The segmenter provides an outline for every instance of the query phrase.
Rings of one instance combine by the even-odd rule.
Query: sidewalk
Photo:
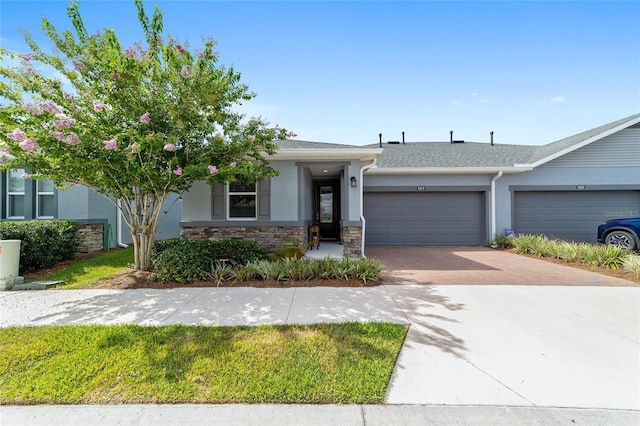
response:
[[[85,424],[88,417],[95,424],[208,424],[322,424],[426,424],[554,424],[570,423],[569,419],[591,424],[638,424],[640,418],[640,287],[585,287],[384,285],[370,288],[300,288],[278,289],[234,288],[180,288],[169,290],[96,290],[21,292],[0,292],[0,326],[61,324],[132,323],[144,325],[189,324],[218,325],[244,325],[363,321],[386,321],[411,325],[391,379],[385,406],[322,406],[236,405],[160,406],[0,407],[0,424]]]
[[[266,425],[291,426],[331,425],[340,426],[439,425],[595,425],[620,426],[637,425],[640,421],[640,413],[626,410],[570,409],[523,407],[394,405],[351,405],[347,406],[325,405],[138,405],[102,406],[89,405],[85,406],[54,406],[0,407],[0,422],[3,426],[24,425],[58,425],[73,426],[122,425],[203,426],[208,425],[227,426],[262,426]]]

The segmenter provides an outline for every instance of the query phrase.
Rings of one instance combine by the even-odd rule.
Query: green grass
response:
[[[133,247],[125,249],[110,251],[103,255],[93,258],[77,262],[68,267],[55,272],[48,276],[43,278],[43,280],[54,281],[64,281],[65,285],[58,288],[67,289],[78,289],[90,286],[117,273],[126,269],[132,265],[134,261],[134,256]]]
[[[135,325],[16,327],[0,329],[0,404],[100,404],[123,403],[304,403],[359,404],[382,403],[393,367],[406,333],[404,326],[387,323],[347,323],[300,326],[220,327],[189,326],[145,327]]]

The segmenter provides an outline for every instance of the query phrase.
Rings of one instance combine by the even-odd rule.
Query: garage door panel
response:
[[[628,212],[630,216],[640,209],[640,191],[516,191],[514,195],[514,232],[525,234],[542,234],[552,237],[570,241],[596,243],[597,226],[601,222],[616,216],[620,212]]]
[[[366,225],[366,245],[480,245],[485,243],[485,232],[484,195],[480,192],[442,193],[365,193],[364,206]]]

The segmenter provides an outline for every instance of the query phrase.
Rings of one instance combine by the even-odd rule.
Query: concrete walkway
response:
[[[133,323],[145,325],[188,324],[223,325],[243,325],[362,321],[387,321],[412,325],[396,365],[386,398],[388,407],[333,407],[322,412],[322,421],[306,415],[319,407],[292,407],[289,411],[294,424],[297,415],[313,424],[350,424],[342,421],[331,422],[331,415],[346,421],[355,412],[352,424],[372,424],[385,417],[376,411],[388,412],[390,424],[421,424],[415,419],[436,418],[449,411],[439,405],[472,406],[471,419],[507,419],[519,413],[535,413],[533,418],[553,419],[565,411],[535,411],[535,407],[564,407],[572,409],[571,414],[605,416],[608,424],[640,418],[640,287],[427,286],[413,285],[387,285],[371,288],[321,288],[260,289],[250,288],[181,288],[169,290],[91,290],[0,293],[0,325],[93,324]],[[18,424],[31,415],[63,416],[68,407],[1,407],[2,425],[9,415]],[[142,422],[177,408],[164,408],[152,412],[146,407],[94,407],[107,418],[114,412],[128,413],[136,409]],[[242,406],[248,425],[253,417],[261,419],[268,407]],[[227,408],[213,407],[218,412],[236,413],[241,408],[232,406]],[[496,407],[530,407],[531,411]],[[91,410],[82,406],[79,419]]]

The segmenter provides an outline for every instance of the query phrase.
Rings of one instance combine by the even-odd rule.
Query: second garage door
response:
[[[544,234],[550,237],[571,241],[595,243],[598,224],[602,221],[618,217],[625,217],[638,216],[640,212],[640,191],[608,191],[518,191],[514,193],[514,229],[516,233],[529,234]]]
[[[406,246],[418,245],[425,246],[481,245],[486,244],[486,205],[484,192],[440,192],[394,193],[364,193],[364,214],[366,221],[365,240],[367,245]]]

